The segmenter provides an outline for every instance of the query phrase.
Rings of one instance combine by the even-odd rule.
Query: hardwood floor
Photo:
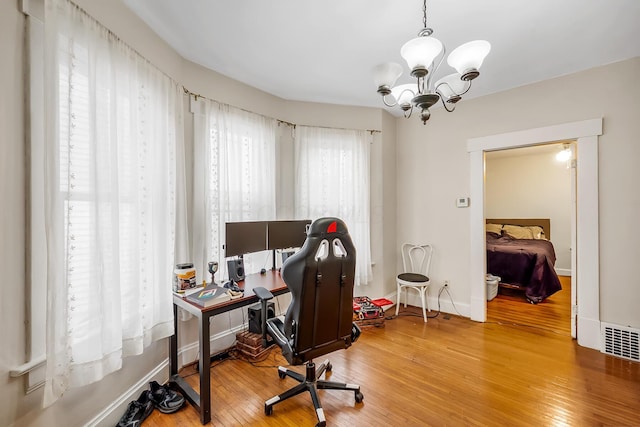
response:
[[[571,336],[571,278],[567,276],[559,276],[562,285],[562,289],[540,303],[535,305],[529,303],[524,296],[524,291],[500,287],[497,297],[487,303],[487,321],[509,324],[527,325],[546,329],[562,335]]]
[[[640,364],[605,355],[597,351],[580,347],[568,335],[543,327],[534,327],[495,322],[479,323],[455,316],[439,316],[424,324],[421,318],[406,315],[387,321],[384,328],[365,329],[359,341],[346,351],[338,351],[328,356],[333,366],[332,380],[359,384],[364,395],[364,402],[356,405],[352,392],[322,390],[319,394],[329,426],[543,426],[640,426]],[[274,406],[271,417],[264,414],[264,401],[294,385],[293,379],[278,379],[276,365],[286,363],[276,347],[263,362],[253,364],[240,359],[228,359],[212,366],[212,426],[314,426],[317,420],[307,392]],[[166,415],[156,411],[145,421],[144,426],[200,425],[198,413],[187,403],[184,408],[174,414]],[[187,378],[193,386],[197,386],[197,374]],[[182,375],[193,373],[192,368],[184,368]],[[418,309],[406,311],[420,316]]]

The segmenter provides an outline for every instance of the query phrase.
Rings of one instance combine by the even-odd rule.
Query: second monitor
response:
[[[267,224],[268,229],[267,232],[268,248],[266,249],[272,250],[301,247],[306,239],[308,226],[311,224],[311,220],[291,220],[289,221],[268,221]]]

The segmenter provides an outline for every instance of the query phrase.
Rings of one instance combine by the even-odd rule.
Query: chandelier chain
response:
[[[427,29],[427,13],[426,4],[426,0],[424,0],[423,3],[423,28]]]

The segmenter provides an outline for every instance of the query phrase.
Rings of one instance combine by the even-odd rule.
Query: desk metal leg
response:
[[[174,327],[174,334],[170,338],[170,350],[169,355],[170,373],[170,377],[178,373],[178,312],[178,308],[174,303],[173,307]]]
[[[199,338],[200,350],[199,365],[200,387],[200,406],[201,420],[202,424],[210,423],[211,417],[210,381],[210,326],[209,321],[210,317],[206,315],[199,315]]]
[[[201,396],[178,374],[178,308],[174,303],[174,334],[170,339],[169,366],[170,364],[170,381],[173,387],[180,391],[184,396],[200,413],[201,423],[205,424],[209,423],[211,419],[210,408],[210,396],[209,357],[203,357],[203,355],[208,355],[210,351],[209,336],[209,317],[205,316],[197,316],[199,321],[200,340],[200,357],[199,364],[200,376]],[[206,361],[203,365],[203,360]]]

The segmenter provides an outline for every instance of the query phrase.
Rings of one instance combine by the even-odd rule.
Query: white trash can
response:
[[[498,286],[501,279],[499,276],[494,276],[490,274],[486,274],[487,294],[487,301],[491,301],[492,300],[497,296],[498,290]]]

